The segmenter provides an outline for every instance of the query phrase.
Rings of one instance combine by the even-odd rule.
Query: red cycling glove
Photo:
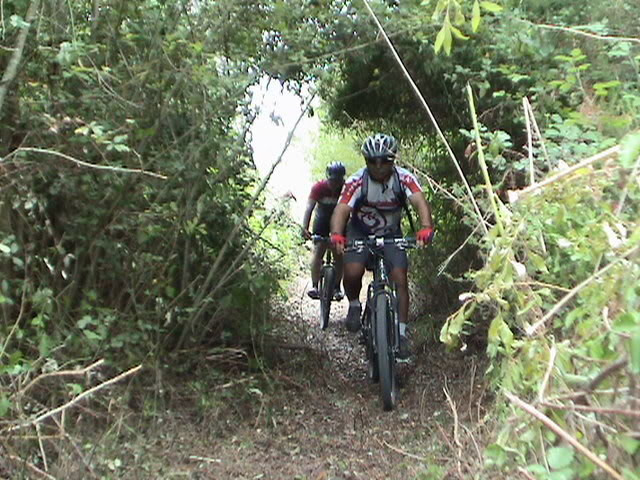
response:
[[[434,234],[435,233],[433,228],[424,228],[420,230],[419,230],[416,235],[416,239],[425,243],[425,244],[429,244],[433,238]]]
[[[340,234],[332,233],[330,237],[331,242],[333,246],[340,244],[344,246],[346,244],[347,240],[345,236]]]

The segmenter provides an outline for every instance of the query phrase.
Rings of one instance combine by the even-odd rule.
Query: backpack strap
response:
[[[396,196],[402,207],[406,213],[410,226],[412,233],[415,233],[415,227],[410,209],[408,208],[407,197],[404,189],[402,186],[401,180],[397,169],[394,165],[394,170],[395,180],[393,184],[394,192]]]

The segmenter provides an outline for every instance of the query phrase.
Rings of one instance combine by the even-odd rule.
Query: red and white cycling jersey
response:
[[[367,199],[363,199],[363,180],[366,167],[360,170],[347,180],[343,188],[339,203],[347,204],[353,209],[352,220],[357,228],[366,234],[375,235],[397,234],[399,232],[402,213],[402,205],[393,184],[399,179],[401,188],[404,192],[407,199],[422,189],[416,177],[406,169],[395,166],[398,175],[393,174],[384,184],[375,181],[370,177],[368,178]]]

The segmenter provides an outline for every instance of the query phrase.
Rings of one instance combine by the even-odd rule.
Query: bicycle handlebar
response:
[[[415,248],[417,244],[415,237],[403,237],[393,238],[375,237],[374,236],[361,239],[354,239],[347,242],[345,251],[361,251],[365,248],[375,249],[376,248],[381,248],[385,245],[394,245],[401,249]]]
[[[345,246],[345,251],[361,251],[365,248],[380,248],[386,245],[394,245],[401,249],[417,248],[417,242],[415,237],[404,237],[390,238],[371,236],[360,239],[353,239],[348,241]],[[315,234],[311,236],[312,243],[331,243],[330,237],[323,236]]]

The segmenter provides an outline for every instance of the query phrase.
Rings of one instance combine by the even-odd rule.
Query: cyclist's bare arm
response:
[[[302,222],[302,233],[305,238],[310,238],[309,227],[312,213],[315,208],[317,202],[313,199],[309,198]]]
[[[424,196],[423,192],[417,192],[409,197],[409,201],[413,207],[417,212],[420,220],[421,228],[424,229],[426,228],[433,229],[434,227],[430,205]]]
[[[342,235],[345,229],[346,223],[351,213],[352,209],[350,206],[344,203],[338,203],[335,208],[332,215],[331,220],[331,230],[330,230],[332,234],[338,234]],[[338,244],[336,246],[336,252],[341,256],[344,252],[344,245]]]

